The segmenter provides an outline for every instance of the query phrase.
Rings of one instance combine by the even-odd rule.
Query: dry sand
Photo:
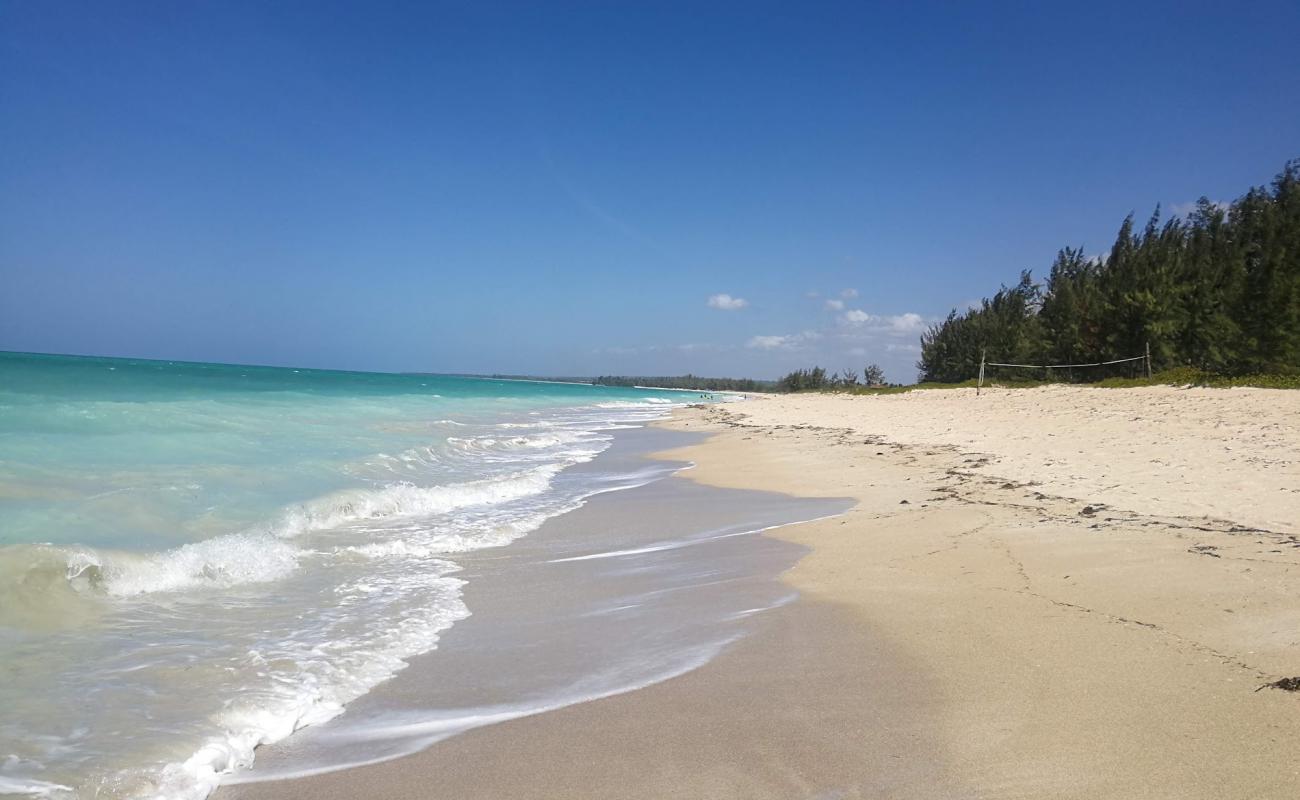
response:
[[[1108,391],[1070,386],[1032,389],[988,389],[978,398],[974,390],[946,390],[875,396],[808,394],[769,397],[743,408],[748,425],[811,425],[848,431],[922,449],[948,448],[964,456],[957,466],[974,474],[1033,484],[1042,493],[1102,503],[1139,513],[1186,517],[1206,516],[1272,530],[1300,533],[1300,393],[1280,390],[1152,388]]]
[[[880,397],[792,396],[684,411],[671,425],[716,433],[706,443],[670,454],[698,462],[689,478],[719,485],[858,499],[844,517],[779,529],[775,534],[814,548],[784,579],[802,591],[801,601],[771,614],[762,630],[699,670],[650,688],[468,733],[408,759],[304,781],[265,785],[257,794],[279,797],[851,798],[1300,798],[1300,695],[1259,686],[1300,672],[1300,394],[1273,391],[1053,388],[988,392],[944,391]]]

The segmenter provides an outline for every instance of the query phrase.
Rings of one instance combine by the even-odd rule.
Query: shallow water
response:
[[[76,797],[204,797],[225,773],[250,764],[255,747],[331,717],[433,647],[450,627],[467,616],[465,555],[510,544],[597,494],[644,484],[667,473],[644,463],[590,464],[620,430],[638,426],[686,398],[677,393],[417,375],[381,375],[219,365],[0,354],[0,792]]]

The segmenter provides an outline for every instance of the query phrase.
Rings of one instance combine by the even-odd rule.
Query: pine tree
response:
[[[1159,207],[1137,234],[1130,214],[1122,223],[1106,260],[1087,259],[1079,248],[1060,250],[1044,287],[1037,287],[1026,270],[1014,287],[1005,287],[964,314],[953,313],[921,335],[920,379],[955,382],[975,376],[983,348],[991,360],[1034,364],[1099,362],[1143,355],[1148,344],[1155,369],[1186,364],[1211,372],[1300,374],[1300,160],[1289,162],[1268,188],[1254,188],[1225,210],[1203,198],[1186,221],[1175,218],[1161,225]],[[1079,376],[1105,377],[1096,370]]]

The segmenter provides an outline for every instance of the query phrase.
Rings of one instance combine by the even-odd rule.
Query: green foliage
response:
[[[1088,259],[1080,249],[1061,249],[1044,284],[1035,284],[1027,271],[1018,282],[962,314],[955,311],[922,335],[921,381],[957,382],[977,376],[982,349],[990,362],[1033,364],[1094,363],[1143,355],[1148,345],[1154,370],[1185,367],[1217,381],[1255,379],[1274,386],[1300,376],[1300,160],[1289,162],[1268,188],[1255,188],[1225,209],[1202,198],[1193,214],[1161,224],[1159,208],[1139,232],[1130,216],[1122,224],[1106,259]],[[1061,380],[1125,379],[1134,377],[1134,364],[1111,367],[1045,371],[1032,377]]]
[[[777,391],[792,392],[810,390],[822,390],[832,387],[825,370],[819,366],[811,369],[800,369],[786,375],[777,381]]]
[[[972,362],[978,370],[982,348],[1016,364],[1035,358],[1037,349],[1042,339],[1042,322],[1039,317],[1042,299],[1039,287],[1035,285],[1029,272],[1022,272],[1020,281],[1013,287],[1004,286],[990,299],[983,300],[981,306],[959,316],[954,310],[944,322],[932,327],[922,335],[921,380],[948,383],[958,382],[975,376],[968,367]]]
[[[1097,385],[1104,388],[1127,388],[1158,385],[1189,386],[1199,386],[1219,388],[1247,387],[1285,389],[1300,389],[1300,374],[1281,375],[1273,374],[1255,374],[1230,376],[1203,371],[1193,367],[1176,367],[1156,373],[1150,378],[1111,378],[1101,381]]]
[[[860,381],[856,373],[848,369],[832,374],[818,366],[813,368],[796,370],[782,377],[776,384],[776,391],[785,392],[814,391],[845,391],[856,392],[867,391],[870,387],[879,388],[883,382],[883,372],[877,365],[871,365],[863,371],[868,383],[864,386]]]
[[[957,383],[949,383],[929,382],[906,385],[866,386],[848,390],[851,394],[872,395],[884,395],[899,394],[917,390],[971,388],[975,388],[976,382],[974,379]]]

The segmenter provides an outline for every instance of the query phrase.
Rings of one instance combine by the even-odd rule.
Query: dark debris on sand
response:
[[[1295,692],[1300,691],[1300,676],[1295,677],[1288,677],[1269,683],[1260,686],[1255,691],[1259,691],[1266,688],[1278,689],[1290,692]]]

